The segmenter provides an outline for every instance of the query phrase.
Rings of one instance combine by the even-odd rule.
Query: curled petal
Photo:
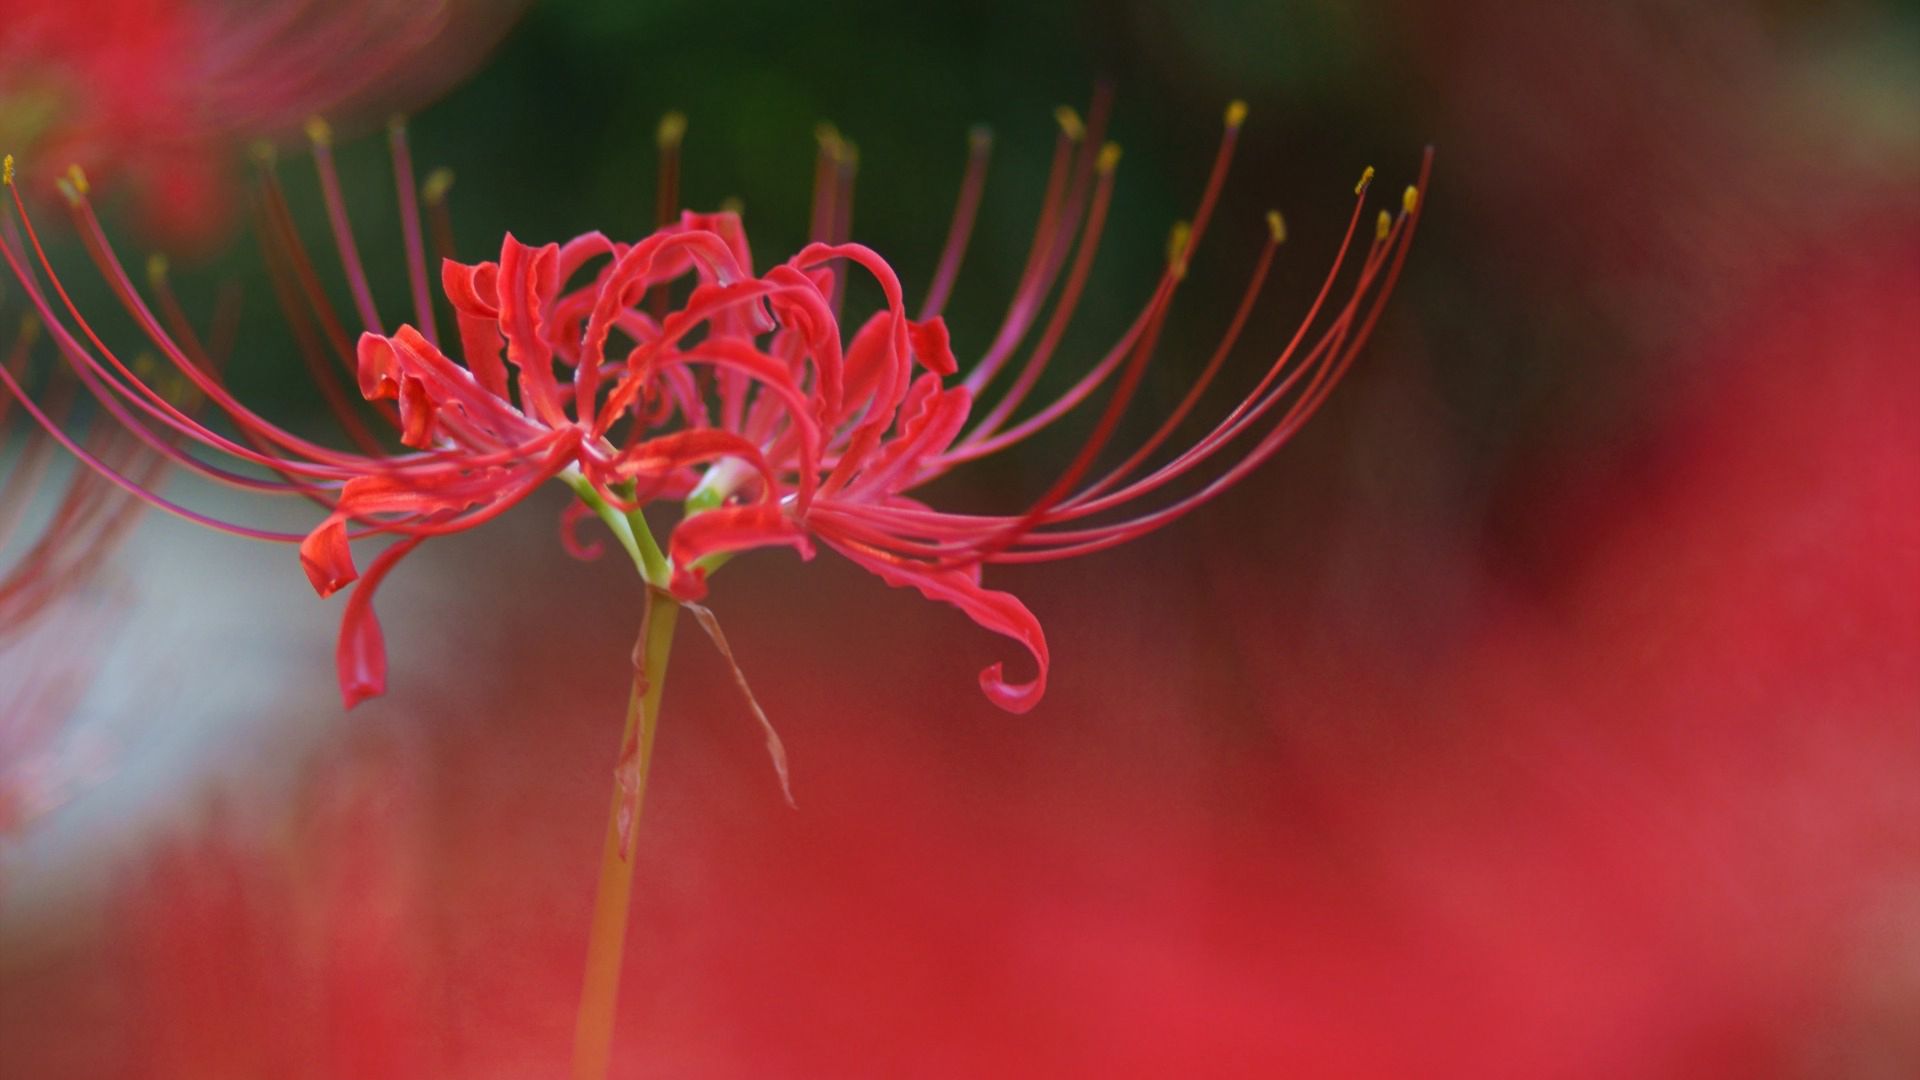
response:
[[[848,410],[858,408],[872,394],[884,373],[892,325],[887,312],[877,312],[868,319],[855,334],[845,353],[845,405]]]
[[[714,429],[697,429],[660,436],[640,442],[620,453],[608,471],[613,475],[628,478],[647,476],[659,477],[687,467],[728,457],[738,458],[751,467],[759,478],[760,489],[770,497],[778,490],[779,479],[757,445],[735,433]]]
[[[555,428],[570,422],[559,402],[559,391],[552,365],[553,348],[543,331],[545,308],[554,298],[557,287],[558,244],[550,244],[537,248],[524,245],[508,234],[502,245],[499,324],[507,342],[507,359],[518,369],[524,411]]]
[[[367,401],[374,401],[393,398],[396,393],[399,364],[395,349],[389,338],[373,333],[363,333],[357,344],[357,375],[360,392]]]
[[[778,545],[793,547],[805,560],[813,557],[814,549],[808,534],[776,505],[757,503],[748,505],[718,508],[689,516],[674,529],[669,543],[674,572],[671,592],[679,599],[698,600],[704,596],[706,571],[695,564],[706,555]]]
[[[407,378],[402,380],[399,396],[399,411],[402,427],[401,442],[410,448],[423,449],[431,447],[433,429],[437,413],[437,409],[424,383],[419,379]]]
[[[500,315],[498,289],[499,265],[490,261],[469,266],[449,259],[442,263],[442,285],[447,298],[456,310],[490,321],[497,320]]]
[[[902,404],[900,429],[871,460],[848,490],[853,493],[891,495],[919,480],[923,462],[946,451],[965,424],[971,407],[971,395],[963,385],[940,390],[938,374],[928,373],[917,379]]]
[[[376,591],[386,575],[398,561],[413,550],[425,538],[413,537],[394,544],[381,553],[370,566],[366,576],[348,598],[336,651],[337,675],[345,707],[350,710],[366,699],[384,694],[386,687],[386,656],[383,632],[372,605]]]
[[[501,467],[471,471],[449,470],[443,475],[423,474],[405,476],[376,474],[352,478],[343,487],[335,517],[342,519],[393,513],[424,515],[441,511],[460,510],[492,500],[513,487],[517,477],[513,471]]]
[[[854,543],[826,542],[856,563],[873,572],[892,587],[913,587],[928,599],[947,603],[961,610],[980,627],[1014,639],[1026,647],[1037,665],[1037,674],[1030,682],[1008,683],[1001,663],[996,662],[981,672],[979,678],[983,692],[993,703],[1014,714],[1028,713],[1044,695],[1050,660],[1048,646],[1038,620],[1020,600],[1008,593],[982,588],[977,572],[956,568],[937,568],[907,560]]]
[[[752,271],[752,260],[748,239],[738,214],[730,211],[706,213],[691,211],[682,211],[681,228],[687,231],[707,231],[719,236],[731,254],[739,273],[750,275]]]
[[[463,357],[467,367],[482,386],[495,396],[503,400],[511,400],[506,367],[501,355],[503,341],[496,320],[479,317],[465,311],[457,311],[456,316]]]
[[[928,370],[942,376],[951,375],[957,373],[957,362],[952,351],[949,331],[943,317],[937,316],[929,320],[909,323],[908,335],[915,358]]]
[[[578,528],[581,521],[594,515],[594,511],[583,503],[576,501],[571,503],[563,510],[560,520],[560,539],[564,550],[573,558],[583,561],[597,560],[604,552],[604,545],[600,540],[584,541],[579,537]]]
[[[344,519],[333,515],[311,532],[300,544],[299,555],[302,567],[317,593],[324,598],[356,580],[358,573],[353,561]]]

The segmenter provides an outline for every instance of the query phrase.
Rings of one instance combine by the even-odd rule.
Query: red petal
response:
[[[491,321],[499,318],[497,282],[498,278],[498,266],[490,261],[468,266],[449,259],[442,262],[442,287],[453,307],[458,311]]]
[[[1003,709],[1018,714],[1031,710],[1044,695],[1050,659],[1046,639],[1036,617],[1012,594],[981,588],[975,573],[964,569],[940,569],[905,560],[855,544],[839,543],[824,537],[830,545],[895,588],[912,586],[929,599],[944,602],[960,609],[979,626],[1022,642],[1037,664],[1037,676],[1027,683],[1015,684],[1005,680],[1003,665],[997,662],[980,672],[980,684],[986,696]]]
[[[312,531],[300,545],[299,555],[302,566],[312,585],[321,597],[327,597],[357,579],[358,573],[353,562],[344,520],[336,516],[328,519]]]
[[[604,552],[604,544],[601,540],[583,541],[578,534],[578,527],[581,521],[594,516],[595,511],[577,500],[568,504],[560,517],[560,537],[563,548],[573,558],[584,561],[598,560]]]
[[[783,545],[795,548],[804,560],[812,558],[814,551],[811,541],[804,529],[785,515],[778,505],[757,503],[751,505],[719,508],[696,514],[682,521],[673,531],[669,544],[674,569],[673,592],[680,599],[698,600],[705,594],[705,571],[693,565],[707,554],[748,550],[764,546]]]
[[[365,578],[349,597],[344,613],[336,654],[337,674],[345,707],[350,710],[366,699],[384,694],[386,687],[386,656],[383,633],[372,603],[379,585],[397,562],[421,543],[423,538],[417,537],[400,541],[387,548],[371,565]]]
[[[559,402],[558,387],[552,364],[553,348],[545,336],[544,311],[557,292],[557,243],[535,248],[522,244],[509,233],[502,243],[499,325],[507,340],[507,359],[519,369],[523,411],[557,428],[569,421]]]
[[[357,352],[357,375],[360,392],[367,401],[394,398],[397,381],[398,362],[394,347],[386,337],[372,333],[363,333],[358,341]]]
[[[857,409],[872,393],[883,375],[892,324],[886,312],[878,312],[869,318],[856,333],[845,351],[844,369],[845,377],[844,407],[848,410]]]
[[[402,425],[401,443],[411,448],[426,449],[432,447],[432,435],[437,409],[422,381],[415,378],[402,379],[399,397],[399,409]]]
[[[950,335],[943,317],[937,317],[923,322],[910,322],[908,333],[913,352],[921,364],[931,371],[942,376],[956,374],[957,363],[951,348]]]

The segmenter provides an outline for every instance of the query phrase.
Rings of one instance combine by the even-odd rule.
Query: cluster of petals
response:
[[[1048,561],[1102,550],[1159,528],[1215,497],[1273,454],[1324,401],[1371,332],[1404,258],[1420,213],[1425,175],[1360,244],[1371,169],[1358,187],[1344,242],[1296,335],[1230,411],[1175,454],[1156,453],[1195,408],[1241,337],[1285,231],[1276,213],[1236,314],[1184,399],[1126,459],[1096,471],[1154,355],[1168,311],[1212,217],[1246,110],[1235,105],[1191,223],[1177,229],[1166,268],[1135,319],[1062,395],[1034,407],[1027,403],[1072,319],[1102,237],[1119,152],[1099,141],[1107,110],[1104,95],[1085,121],[1065,110],[1027,264],[992,343],[962,371],[941,313],[963,258],[984,183],[990,140],[976,133],[949,235],[928,294],[912,312],[900,279],[882,256],[850,239],[854,154],[830,131],[821,141],[812,241],[792,257],[758,270],[737,213],[680,213],[634,244],[590,232],[562,244],[527,245],[508,235],[495,262],[441,261],[440,287],[455,317],[450,341],[438,334],[403,139],[394,140],[416,319],[389,332],[374,308],[325,156],[319,162],[337,243],[364,329],[351,348],[317,289],[297,296],[311,269],[291,228],[277,233],[290,273],[283,300],[308,353],[332,351],[405,448],[389,453],[359,425],[321,355],[309,357],[356,450],[318,446],[262,419],[228,395],[158,276],[150,304],[116,259],[83,193],[67,189],[79,232],[127,311],[181,376],[232,422],[235,438],[197,422],[138,379],[80,316],[53,275],[20,205],[22,236],[0,237],[0,251],[89,390],[163,456],[179,436],[248,467],[236,470],[176,451],[180,465],[228,483],[311,499],[326,510],[320,525],[298,537],[211,519],[150,494],[148,500],[235,533],[297,542],[307,576],[323,596],[351,585],[339,648],[340,677],[349,705],[384,688],[385,655],[371,598],[393,565],[428,537],[473,527],[504,512],[553,479],[581,495],[564,536],[592,509],[616,529],[651,585],[689,602],[704,596],[709,571],[732,553],[779,545],[809,557],[823,544],[897,587],[911,587],[1025,647],[1034,671],[1017,680],[996,663],[979,676],[988,698],[1012,712],[1030,709],[1044,693],[1050,654],[1038,620],[1016,597],[983,584],[985,563]],[[946,512],[915,496],[930,481],[1022,441],[1105,395],[1082,446],[1035,502],[999,515]],[[865,319],[843,316],[848,278],[868,277],[883,300]],[[681,504],[664,549],[649,551],[648,507]],[[394,540],[362,571],[353,542],[377,535]],[[675,176],[679,129],[662,137]]]

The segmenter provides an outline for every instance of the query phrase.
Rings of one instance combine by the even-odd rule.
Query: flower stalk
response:
[[[634,652],[634,678],[622,736],[591,924],[581,998],[577,1015],[572,1074],[575,1080],[602,1080],[608,1072],[633,881],[639,824],[670,653],[680,605],[666,594],[650,587],[645,592],[641,631]]]

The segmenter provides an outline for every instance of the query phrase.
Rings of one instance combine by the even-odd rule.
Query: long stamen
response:
[[[1084,236],[1058,305],[1033,352],[1007,392],[976,425],[972,434],[975,439],[992,435],[1024,401],[1046,367],[1072,319],[1098,250],[1111,199],[1115,170],[1120,156],[1118,145],[1110,143],[1104,148],[1099,162],[1100,178],[1089,213]]]
[[[838,245],[850,242],[852,226],[854,190],[859,160],[858,145],[844,139],[840,143],[840,156],[837,166],[836,195],[829,243]],[[848,274],[835,274],[830,306],[837,322],[842,315]]]
[[[1377,240],[1369,254],[1362,281],[1330,336],[1313,353],[1326,356],[1325,362],[1298,368],[1288,383],[1310,367],[1315,376],[1285,415],[1251,452],[1239,459],[1229,470],[1192,495],[1162,510],[1101,530],[1036,535],[1033,539],[1061,543],[1057,546],[1024,552],[1007,551],[989,557],[991,561],[1014,562],[1044,561],[1101,550],[1157,529],[1212,499],[1273,455],[1326,399],[1369,338],[1398,279],[1415,231],[1430,175],[1432,152],[1430,148],[1423,159],[1419,181],[1403,198],[1401,215],[1390,220],[1386,236]],[[1379,286],[1356,325],[1353,320],[1359,304],[1377,278]],[[1277,388],[1252,411],[1260,412],[1286,393],[1286,385]]]
[[[1287,370],[1308,333],[1312,330],[1350,251],[1365,204],[1365,176],[1339,250],[1320,289],[1291,340],[1280,353],[1261,380],[1209,434],[1153,474],[1111,495],[1092,499],[1093,491],[1086,492],[1061,509],[1072,509],[1076,517],[1098,512],[1150,491],[1191,470],[1240,434],[1276,401],[1286,394],[1309,369],[1317,369],[1319,358],[1338,349],[1348,333],[1356,306],[1373,281],[1380,263],[1370,258],[1362,268],[1352,296],[1321,340],[1277,387],[1273,383]]]
[[[436,323],[425,260],[421,221],[412,160],[409,148],[404,117],[396,115],[389,122],[388,132],[390,153],[395,179],[409,281],[419,331],[431,343],[438,347]]]
[[[658,152],[658,175],[654,221],[655,228],[664,228],[678,220],[681,202],[680,187],[682,147],[687,126],[686,114],[671,110],[662,117],[656,131],[656,144]],[[656,321],[664,318],[669,308],[668,283],[662,282],[654,288],[650,301],[650,309]]]
[[[124,491],[150,505],[200,525],[230,534],[271,541],[297,543],[305,538],[305,534],[285,533],[240,526],[189,509],[169,500],[111,466],[71,437],[44,411],[24,393],[24,388],[4,366],[0,366],[0,383],[20,399],[21,404],[51,437],[88,467]]]
[[[681,153],[687,125],[686,115],[678,111],[670,111],[663,116],[657,128],[656,139],[659,155],[659,174],[656,194],[655,227],[664,227],[673,223],[678,219],[680,204]]]
[[[156,255],[149,263],[150,284],[169,330],[191,358],[217,379],[219,375],[218,365],[201,343],[171,287],[164,260]],[[296,303],[289,305],[284,293],[284,282],[276,279],[276,291],[283,293],[282,302],[288,313],[300,351],[318,361],[319,370],[324,370],[324,357],[319,355],[319,345],[312,337],[312,329],[300,320],[305,316]],[[310,483],[287,469],[275,467],[275,471],[292,487],[329,512],[334,508],[333,492]],[[264,439],[242,425],[240,436],[264,458],[274,458],[271,446]],[[343,418],[357,420],[351,413],[342,413]],[[309,368],[317,366],[310,360]]]
[[[456,177],[451,168],[439,167],[430,171],[421,185],[420,200],[426,206],[428,224],[434,247],[435,257],[443,261],[456,259],[456,248],[447,197]]]
[[[253,427],[280,447],[326,465],[315,470],[314,475],[338,476],[350,473],[361,460],[298,438],[258,416],[235,399],[206,372],[188,358],[176,342],[170,338],[135,289],[123,266],[114,254],[88,199],[75,193],[68,200],[89,254],[125,309],[167,360],[198,389],[238,423]],[[144,411],[183,433],[223,452],[272,467],[289,463],[257,460],[255,455],[215,434],[157,397],[114,355],[84,319],[54,272],[16,190],[12,200],[39,262],[58,296],[82,333],[119,376],[136,385],[159,406],[159,413],[136,397],[129,398]],[[10,246],[0,244],[0,253],[5,255],[70,360],[75,360],[77,371],[93,360],[52,318],[52,313],[15,260]]]
[[[1350,298],[1298,366],[1291,363],[1298,345],[1312,326],[1353,240],[1364,204],[1364,184],[1335,264],[1295,338],[1246,399],[1206,437],[1153,474],[1110,494],[1089,499],[1099,485],[1064,501],[1035,522],[1031,513],[1021,518],[957,515],[912,508],[838,504],[824,511],[838,524],[878,537],[878,545],[907,556],[960,561],[969,555],[996,562],[1046,561],[1105,549],[1159,528],[1213,498],[1276,452],[1323,402],[1359,352],[1382,311],[1409,248],[1431,166],[1431,150],[1423,161],[1418,183],[1403,195],[1401,212],[1370,245]],[[1074,520],[1136,499],[1200,464],[1289,396],[1294,400],[1250,453],[1198,491],[1162,509],[1108,525],[1077,529],[1045,528],[1049,524]],[[1281,224],[1270,221],[1270,238],[1283,235]],[[1005,538],[1017,532],[1019,537],[1009,545]]]
[[[365,330],[374,333],[382,333],[384,326],[376,308],[351,229],[332,151],[331,127],[321,118],[313,117],[305,124],[325,205],[343,271]]]
[[[1027,257],[999,329],[982,360],[969,371],[963,385],[976,396],[997,371],[1017,342],[1017,336],[1023,332],[1040,300],[1034,294],[1050,253],[1066,192],[1075,149],[1085,137],[1085,125],[1071,108],[1063,106],[1055,112],[1059,128],[1040,209]]]
[[[1091,180],[1105,164],[1110,174],[1113,156],[1110,146],[1101,143],[1111,105],[1111,87],[1103,83],[1097,87],[1088,118],[1084,125],[1073,109],[1063,106],[1055,114],[1063,130],[1079,148],[1064,198],[1054,205],[1052,215],[1044,214],[1036,229],[1034,254],[1016,289],[1007,314],[989,349],[969,374],[966,384],[977,396],[1015,352],[1032,327],[1056,281],[1081,225]],[[1064,312],[1055,321],[1064,330],[1079,296],[1061,299]],[[1081,240],[1084,248],[1094,237]]]
[[[822,123],[815,128],[817,147],[812,203],[808,236],[812,243],[831,243],[834,215],[838,200],[837,189],[840,177],[840,159],[842,155],[843,140],[837,129],[831,123]]]
[[[261,194],[272,237],[279,245],[284,257],[280,262],[268,258],[269,272],[282,265],[293,273],[315,316],[341,370],[349,376],[357,375],[356,355],[343,324],[321,284],[313,262],[296,226],[279,179],[270,147],[262,146],[255,155],[262,187]],[[390,401],[372,402],[375,411],[396,428],[401,426],[397,410]],[[338,378],[315,367],[312,374],[324,387],[330,383],[338,387]],[[267,244],[267,233],[262,232],[261,243]],[[371,443],[356,439],[356,444],[367,445]],[[330,402],[337,395],[329,393]]]
[[[204,464],[157,437],[127,412],[120,399],[174,431],[240,458],[262,464],[273,464],[222,438],[176,408],[115,356],[83,317],[54,272],[16,189],[8,186],[27,238],[59,299],[90,342],[105,357],[109,366],[103,366],[60,324],[47,300],[33,283],[11,242],[0,242],[0,252],[82,384],[126,429],[161,455],[220,482],[258,490],[275,490],[275,485]],[[72,183],[62,186],[91,255],[100,264],[115,292],[153,340],[184,375],[204,392],[220,400],[225,394],[170,340],[138,297],[120,265],[95,246],[104,243],[83,193]]]
[[[1215,351],[1184,397],[1151,436],[1123,462],[1099,480],[1062,504],[1069,505],[1090,498],[1124,478],[1153,453],[1189,414],[1224,365],[1252,313],[1269,272],[1276,252],[1284,237],[1284,221],[1275,210],[1269,213],[1269,239],[1263,247],[1240,304]]]
[[[294,258],[286,253],[268,222],[263,208],[256,233],[277,303],[291,330],[296,349],[329,411],[341,425],[343,431],[353,445],[371,457],[383,454],[382,447],[362,419],[352,399],[348,397],[322,344],[317,336],[312,319],[298,294],[298,274],[291,266]]]
[[[955,449],[943,457],[942,467],[982,457],[1014,444],[1047,427],[1085,400],[1097,386],[1112,374],[1132,349],[1134,343],[1156,316],[1156,308],[1170,303],[1184,277],[1185,264],[1190,261],[1200,242],[1224,184],[1246,111],[1244,104],[1236,101],[1227,108],[1224,132],[1191,225],[1186,227],[1177,256],[1171,262],[1151,300],[1122,338],[1080,382],[1037,413],[1004,432],[988,433],[977,430],[960,440]]]
[[[950,296],[969,245],[984,187],[992,146],[992,131],[981,125],[969,133],[969,154],[949,232],[940,257],[931,287],[919,315],[919,321],[927,321],[941,314]]]

